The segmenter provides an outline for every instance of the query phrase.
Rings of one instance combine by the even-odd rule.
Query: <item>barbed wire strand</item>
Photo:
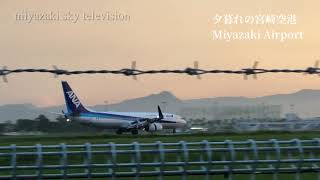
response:
[[[240,74],[244,75],[244,79],[248,79],[248,76],[253,76],[254,79],[256,79],[258,74],[275,73],[290,73],[311,74],[315,74],[320,75],[319,61],[317,61],[313,67],[308,67],[304,69],[269,69],[257,68],[259,62],[256,60],[251,68],[245,68],[238,70],[233,70],[211,69],[200,69],[198,61],[193,62],[195,63],[193,68],[188,67],[184,69],[176,69],[168,70],[170,69],[150,70],[144,70],[136,69],[136,61],[132,61],[131,68],[125,68],[117,70],[110,70],[106,69],[98,70],[71,70],[61,69],[54,65],[53,69],[37,68],[29,68],[9,69],[5,65],[0,71],[0,75],[4,82],[8,82],[7,76],[11,74],[26,73],[50,73],[57,77],[61,75],[69,75],[92,74],[112,74],[128,76],[132,76],[137,81],[137,76],[147,74],[184,74],[192,76],[197,76],[197,78],[201,80],[200,75],[209,74]]]

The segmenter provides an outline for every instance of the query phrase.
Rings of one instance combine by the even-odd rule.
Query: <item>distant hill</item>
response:
[[[156,111],[156,106],[160,105],[164,112],[179,113],[180,109],[186,107],[207,107],[215,105],[224,106],[254,105],[256,104],[277,105],[283,105],[283,113],[290,111],[290,105],[294,103],[294,110],[303,117],[320,116],[320,90],[302,90],[297,92],[288,94],[279,94],[254,98],[240,97],[225,97],[205,98],[199,99],[181,100],[170,92],[166,91],[157,94],[153,94],[143,97],[126,100],[116,104],[104,105],[97,105],[88,108],[105,111],[107,109],[113,111],[152,111]],[[0,106],[0,122],[4,122],[8,120],[14,121],[20,118],[25,118],[32,119],[36,117],[40,114],[44,114],[51,119],[55,119],[58,116],[49,112],[60,112],[65,106],[56,106],[43,108],[37,107],[31,104],[12,104],[10,105],[4,105]]]
[[[152,94],[148,96],[133,99],[127,100],[124,101],[117,104],[113,104],[108,106],[110,110],[115,111],[136,111],[140,112],[151,111],[156,111],[157,104],[165,108],[170,105],[170,111],[174,112],[178,111],[183,101],[180,100],[170,92],[166,91],[164,91],[158,94]],[[91,108],[98,110],[106,110],[106,105],[97,105]]]
[[[37,107],[31,104],[9,104],[11,105],[6,105],[0,106],[0,123],[3,122],[7,121],[9,120],[13,122],[18,119],[24,119],[22,118],[29,119],[33,119],[40,115],[40,114],[44,114],[51,119],[55,119],[56,117],[56,115],[49,112],[61,112],[62,106],[56,106],[52,107],[44,108]]]

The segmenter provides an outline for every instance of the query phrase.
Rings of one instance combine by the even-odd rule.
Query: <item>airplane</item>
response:
[[[166,113],[162,113],[159,105],[158,108],[158,113],[148,112],[99,112],[91,110],[87,108],[81,103],[79,99],[66,81],[62,81],[62,86],[66,105],[67,109],[67,113],[62,110],[62,114],[66,119],[68,121],[72,120],[80,122],[82,124],[90,124],[99,127],[107,129],[115,129],[117,134],[121,134],[124,132],[130,132],[134,135],[138,135],[138,130],[143,130],[149,132],[153,132],[160,131],[164,129],[172,129],[174,134],[177,129],[182,129],[186,125],[186,121],[178,115]]]

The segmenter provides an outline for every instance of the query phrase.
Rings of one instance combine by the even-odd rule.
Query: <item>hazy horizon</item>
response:
[[[319,22],[320,13],[318,9],[320,1],[312,0],[306,2],[285,0],[267,0],[258,1],[252,0],[234,1],[230,0],[222,1],[214,0],[194,1],[190,0],[164,1],[147,0],[135,1],[102,0],[84,1],[71,0],[66,2],[61,0],[48,2],[32,0],[23,3],[17,0],[2,0],[0,4],[0,27],[2,31],[0,35],[1,65],[10,68],[50,68],[55,65],[63,69],[77,70],[96,69],[114,69],[129,68],[132,60],[137,61],[137,69],[182,69],[192,66],[195,60],[200,61],[200,68],[209,69],[230,69],[235,70],[251,67],[254,61],[260,61],[259,68],[281,68],[303,69],[313,65],[316,60],[320,58],[319,50],[320,44]],[[82,101],[88,105],[101,104],[107,99],[110,104],[137,97],[141,97],[166,90],[171,92],[181,99],[190,99],[210,97],[233,96],[258,97],[273,94],[284,94],[298,91],[302,89],[320,89],[318,83],[319,77],[315,75],[303,76],[299,74],[268,74],[258,75],[258,80],[253,80],[250,76],[248,81],[244,81],[242,75],[203,75],[200,81],[196,77],[184,75],[148,75],[138,76],[138,81],[134,81],[131,77],[115,75],[94,75],[62,76],[56,78],[51,74],[9,74],[7,84],[0,81],[0,104],[12,104],[31,103],[38,106],[49,106],[63,104],[64,99],[62,95],[60,81],[67,80]],[[217,14],[229,14],[245,15],[268,14],[297,14],[297,25],[279,26],[273,26],[269,28],[281,31],[304,31],[304,39],[283,42],[271,41],[242,41],[228,42],[212,40],[212,31],[218,27],[211,20]],[[80,21],[76,23],[69,22],[37,21],[30,23],[15,19],[26,11],[35,13],[48,12],[100,13],[105,12],[126,14],[130,16],[130,20],[126,21],[106,22],[95,21],[89,22]],[[246,26],[236,27],[224,27],[234,31],[252,28]],[[262,30],[270,27],[261,26]]]
[[[307,90],[308,91],[320,91],[320,89],[301,89],[301,90],[285,93],[269,94],[261,96],[250,97],[246,96],[216,96],[208,97],[190,98],[181,98],[172,92],[164,90],[160,92],[156,93],[147,94],[143,96],[134,97],[128,98],[130,99],[125,99],[115,102],[108,102],[108,105],[111,105],[121,103],[130,100],[142,98],[153,95],[157,95],[162,93],[167,92],[169,93],[178,99],[184,101],[188,100],[205,99],[223,98],[227,98],[232,97],[230,98],[237,97],[249,98],[251,99],[271,96],[278,95],[283,95],[292,94]],[[60,106],[64,106],[65,104],[64,99],[63,102],[60,104],[51,105],[47,106],[43,106],[35,104],[34,104],[31,102],[13,103],[4,104],[0,104],[0,106],[10,105],[25,104],[31,104],[37,107],[41,107],[46,108],[44,107]],[[102,105],[106,104],[105,103],[104,101],[98,102],[95,104],[88,104],[81,99],[83,99],[81,95],[76,92],[76,90],[73,90],[77,93],[76,94],[82,103],[89,106]]]

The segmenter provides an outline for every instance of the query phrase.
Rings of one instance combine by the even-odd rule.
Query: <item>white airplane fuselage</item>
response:
[[[90,124],[98,127],[102,127],[108,129],[119,129],[127,127],[133,122],[138,119],[145,118],[150,118],[148,119],[157,118],[158,114],[157,113],[145,112],[95,112],[91,111],[87,113],[80,113],[79,115],[70,117],[71,119],[79,122],[85,124]],[[183,128],[186,124],[186,121],[179,116],[174,114],[164,113],[164,119],[163,119],[158,122],[156,122],[162,125],[163,129],[179,129]]]

